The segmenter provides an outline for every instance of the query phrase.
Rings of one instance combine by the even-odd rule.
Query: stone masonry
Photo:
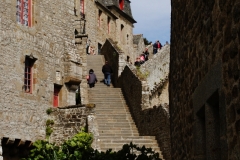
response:
[[[89,116],[93,116],[94,118],[94,105],[72,105],[74,106],[61,107],[55,108],[49,117],[49,120],[53,120],[54,124],[52,127],[53,131],[53,132],[50,137],[50,142],[53,142],[57,144],[57,145],[61,144],[66,140],[70,139],[72,137],[76,134],[80,132],[82,128],[86,128],[88,125],[91,129],[93,125],[87,121],[87,120]],[[92,132],[92,129],[88,131]]]
[[[168,85],[169,61],[170,46],[166,45],[161,51],[154,56],[152,60],[147,61],[138,71],[134,65],[128,64],[124,58],[122,58],[123,52],[113,40],[108,39],[105,43],[102,49],[102,53],[107,61],[109,62],[113,69],[112,83],[116,87],[120,87],[122,90],[125,98],[129,107],[134,120],[139,130],[140,134],[145,135],[155,135],[157,138],[161,148],[163,148],[163,154],[166,159],[170,159],[170,129],[169,116]],[[157,73],[157,75],[149,74],[145,74],[149,72]]]
[[[0,137],[7,137],[33,141],[45,138],[45,122],[47,118],[46,109],[53,107],[53,95],[55,86],[60,87],[59,100],[59,106],[75,105],[75,94],[76,86],[80,83],[81,75],[81,58],[75,53],[74,30],[74,13],[73,11],[74,5],[73,1],[65,0],[60,2],[56,0],[48,1],[40,1],[32,0],[32,27],[25,26],[16,22],[16,9],[17,1],[9,1],[3,0],[1,4],[0,12],[1,22],[0,32],[1,36],[0,67],[0,72],[1,76],[0,80],[1,88],[0,92],[1,96],[0,101],[0,116],[1,120],[0,125],[1,129],[0,133]],[[32,93],[26,93],[24,89],[24,72],[26,57],[28,57],[35,60],[32,70]]]
[[[236,0],[231,0],[185,1],[182,0],[178,1],[172,1],[171,28],[171,43],[170,66],[169,87],[171,130],[171,155],[174,160],[193,159],[202,160],[209,159],[226,160],[228,159],[240,159],[240,109],[239,105],[240,101],[239,95],[240,85],[240,51],[240,3]]]
[[[83,6],[84,4],[85,33],[91,41],[90,45],[94,47],[96,54],[101,54],[101,48],[104,44],[106,40],[110,38],[118,44],[118,45],[124,52],[125,60],[128,55],[133,60],[135,53],[133,49],[133,23],[136,23],[132,16],[130,2],[131,1],[125,0],[124,7],[123,11],[119,9],[119,5],[117,0],[109,0],[105,1],[99,0],[89,0],[84,2]],[[79,20],[83,17],[79,14],[80,12],[80,6],[79,2],[75,0],[76,15],[75,19]]]

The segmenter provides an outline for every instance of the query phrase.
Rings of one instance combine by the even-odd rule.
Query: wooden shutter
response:
[[[80,0],[80,15],[82,15],[83,17],[84,13],[84,0]]]
[[[59,105],[59,93],[60,89],[58,87],[54,86],[54,93],[53,97],[54,95],[53,100],[53,105],[54,107],[58,107]]]
[[[119,7],[122,11],[123,10],[124,4],[124,0],[119,0]]]
[[[32,0],[17,0],[17,10],[16,14],[17,18],[17,22],[18,22],[26,26],[27,26],[31,27],[32,25]]]

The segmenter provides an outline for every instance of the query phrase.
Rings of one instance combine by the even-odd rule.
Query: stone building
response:
[[[110,0],[106,1],[98,0],[90,0],[86,1],[82,0],[67,0],[59,1],[55,0],[49,1],[23,0],[13,0],[11,1],[3,0],[1,4],[0,13],[0,40],[1,44],[0,59],[0,72],[1,76],[0,81],[1,86],[0,111],[0,116],[1,120],[0,125],[0,137],[3,144],[22,144],[28,146],[35,140],[45,138],[45,124],[47,117],[46,110],[51,107],[66,106],[71,106],[76,104],[76,90],[81,88],[82,103],[88,103],[85,79],[86,72],[86,50],[87,38],[89,43],[95,50],[96,54],[101,54],[101,47],[109,37],[124,51],[124,56],[133,57],[133,36],[132,34],[133,24],[137,22],[133,19],[129,0]]]
[[[76,22],[79,27],[80,32],[83,36],[85,33],[90,41],[90,46],[92,46],[97,54],[101,54],[101,49],[107,39],[111,39],[115,42],[117,42],[117,44],[125,54],[125,57],[129,56],[130,58],[134,57],[133,46],[133,24],[136,22],[132,16],[130,4],[131,2],[128,0],[87,0],[89,1],[83,0],[75,0],[75,16]]]
[[[240,159],[240,109],[239,105],[240,101],[239,95],[240,55],[240,17],[240,5],[239,1],[233,0],[219,1],[221,0],[197,1],[172,1],[171,28],[171,43],[169,88],[171,129],[171,139],[172,159],[176,160],[191,159],[201,160],[210,159],[224,160],[231,159]]]
[[[74,105],[76,104],[75,97],[75,92],[81,81],[82,77],[82,68],[81,57],[76,52],[74,32],[74,1],[65,0],[61,1],[54,0],[50,1],[22,0],[4,1],[1,2],[0,15],[0,40],[1,44],[0,57],[0,80],[1,88],[0,92],[1,96],[0,101],[0,129],[0,138],[7,143],[11,141],[14,144],[28,144],[32,141],[45,138],[45,124],[47,117],[46,110],[51,107]]]

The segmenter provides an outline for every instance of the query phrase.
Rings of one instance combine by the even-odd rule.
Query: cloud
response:
[[[147,1],[137,0],[133,0],[131,1],[131,5],[132,13],[134,18],[137,22],[138,23],[134,24],[134,28],[133,30],[134,34],[141,34],[150,41],[154,42],[155,40],[159,40],[164,43],[166,42],[164,41],[170,41],[170,26],[171,6],[171,1],[169,0],[151,0]]]

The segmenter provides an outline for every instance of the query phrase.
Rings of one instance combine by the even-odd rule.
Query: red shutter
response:
[[[123,10],[124,4],[124,0],[119,0],[119,7],[122,11]]]
[[[31,27],[32,25],[32,0],[28,0],[28,26]]]
[[[80,0],[80,14],[84,14],[84,0]]]
[[[60,90],[54,86],[54,91],[53,104],[54,107],[58,107],[59,105],[59,92]]]

